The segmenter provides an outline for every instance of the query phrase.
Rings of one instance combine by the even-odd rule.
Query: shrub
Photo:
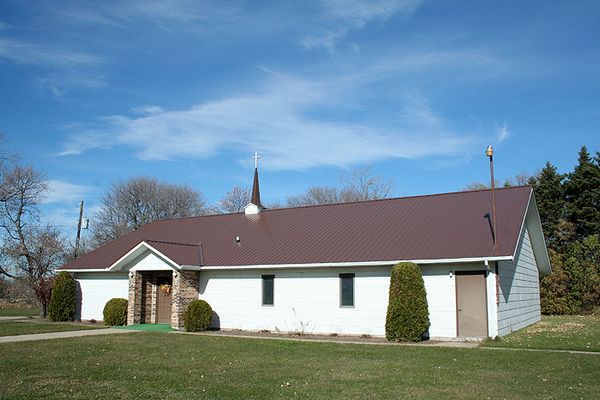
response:
[[[209,328],[212,321],[212,308],[205,300],[193,300],[187,307],[183,316],[185,330],[189,332],[196,332],[203,331]]]
[[[126,325],[127,323],[128,300],[121,298],[111,298],[106,304],[104,308],[103,313],[104,324],[110,326],[117,326]]]
[[[421,341],[425,332],[429,327],[428,308],[425,287],[420,269],[415,263],[399,263],[392,268],[389,292],[389,300],[386,319],[386,337],[389,340],[402,341]]]
[[[71,321],[74,319],[77,299],[77,292],[76,283],[72,276],[67,272],[63,271],[58,274],[53,283],[52,288],[48,311],[48,316],[51,321]]]

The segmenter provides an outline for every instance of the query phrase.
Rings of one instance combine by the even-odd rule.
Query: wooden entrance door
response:
[[[156,323],[171,323],[171,310],[172,288],[172,277],[157,277],[157,281],[156,312]]]
[[[456,282],[457,322],[458,336],[463,337],[484,337],[488,335],[487,318],[487,299],[485,283],[485,271],[468,271],[464,272],[455,272]]]

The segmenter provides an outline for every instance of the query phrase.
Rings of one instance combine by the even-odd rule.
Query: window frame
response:
[[[261,275],[261,306],[266,307],[274,307],[275,287],[275,275],[273,274],[265,274]],[[267,281],[270,280],[271,282],[272,288],[271,299],[271,303],[265,303],[265,282]]]
[[[356,273],[339,273],[339,308],[355,308],[355,283]],[[351,285],[352,295],[352,305],[343,305],[343,282],[345,278],[351,278],[352,286]]]

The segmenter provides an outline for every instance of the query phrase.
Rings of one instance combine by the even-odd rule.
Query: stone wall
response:
[[[128,312],[128,318],[127,325],[133,324],[156,323],[156,274],[152,272],[129,272],[129,279]]]
[[[142,299],[141,293],[142,291],[142,277],[141,273],[137,272],[129,272],[129,283],[128,306],[128,314],[127,323],[128,325],[137,324],[141,323],[142,305],[141,301]]]
[[[190,302],[199,298],[199,271],[173,271],[173,288],[172,309],[171,324],[174,329],[183,329],[184,325],[183,320],[183,313]]]
[[[141,298],[141,312],[140,323],[155,323],[155,319],[153,317],[153,312],[152,312],[156,302],[153,296],[153,289],[156,284],[156,275],[153,273],[146,273],[142,272],[142,282],[141,287],[142,291]]]

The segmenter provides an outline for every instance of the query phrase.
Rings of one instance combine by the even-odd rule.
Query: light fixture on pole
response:
[[[491,145],[489,145],[486,150],[486,156],[489,157],[490,167],[491,183],[492,205],[492,230],[494,243],[494,247],[496,247],[497,241],[496,213],[495,185],[494,173],[493,162],[493,149]]]

